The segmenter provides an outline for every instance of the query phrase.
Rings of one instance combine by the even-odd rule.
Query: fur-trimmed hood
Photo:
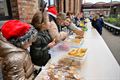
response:
[[[16,47],[8,42],[2,35],[1,31],[0,33],[0,57],[4,57],[8,55],[6,54],[10,54],[11,52],[18,51],[23,51],[21,52],[25,51],[21,49]]]

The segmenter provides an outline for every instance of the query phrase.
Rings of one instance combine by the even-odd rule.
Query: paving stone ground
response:
[[[113,54],[120,66],[120,35],[118,36],[114,35],[110,32],[104,28],[103,27],[103,32],[102,36],[104,40]]]

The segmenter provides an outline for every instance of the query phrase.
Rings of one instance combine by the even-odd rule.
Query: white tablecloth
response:
[[[85,61],[81,68],[80,74],[84,77],[85,80],[120,80],[120,67],[116,60],[112,54],[110,50],[102,38],[95,29],[92,28],[90,22],[87,23],[88,30],[85,34],[84,43],[80,47],[89,49],[87,51],[87,56]],[[54,56],[56,57],[52,58],[51,58],[50,62],[54,62],[53,63],[57,61],[58,59],[59,61],[60,56],[61,55],[61,58],[63,54],[60,54],[59,55],[59,51],[58,54],[56,54],[54,52]],[[35,80],[39,80],[40,74],[40,72],[38,76],[37,76]]]

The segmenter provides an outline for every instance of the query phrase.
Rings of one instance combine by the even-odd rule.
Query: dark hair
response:
[[[41,28],[41,25],[44,21],[44,19],[42,11],[39,11],[35,13],[32,19],[32,20],[31,24],[38,30],[42,29]]]
[[[67,11],[66,16],[70,16],[71,14],[72,13],[68,12]]]

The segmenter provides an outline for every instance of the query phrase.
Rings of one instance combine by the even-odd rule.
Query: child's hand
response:
[[[51,47],[55,46],[56,42],[55,44],[55,38],[53,41],[48,44],[48,47],[53,48]]]

